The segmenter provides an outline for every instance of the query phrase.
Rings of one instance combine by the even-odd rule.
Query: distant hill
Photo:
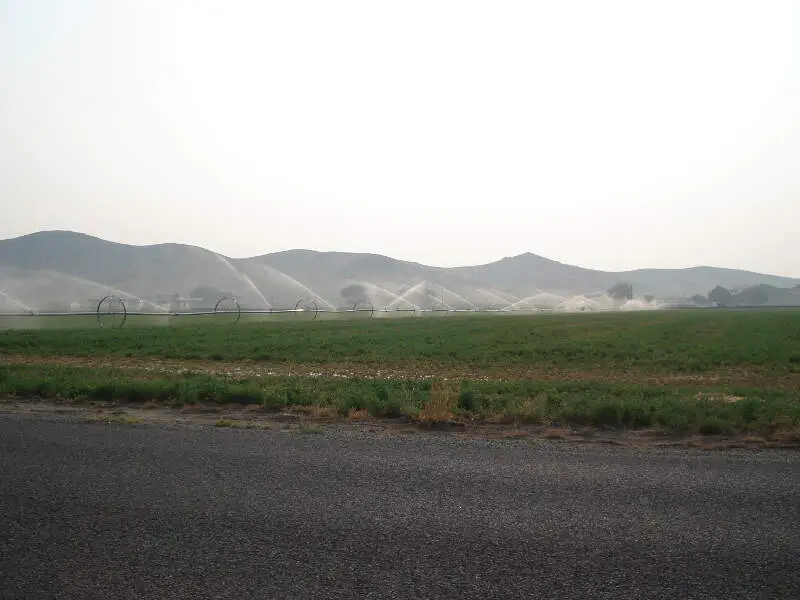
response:
[[[529,253],[482,265],[448,268],[433,267],[374,254],[294,250],[235,260],[196,246],[173,244],[136,246],[114,243],[76,232],[47,231],[0,241],[0,310],[65,310],[90,307],[100,298],[111,293],[127,297],[129,306],[152,310],[213,305],[221,295],[234,295],[247,308],[288,308],[300,301],[329,309],[370,301],[375,307],[426,308],[443,305],[459,308],[484,307],[606,307],[615,303],[604,292],[619,282],[631,283],[635,297],[680,298],[707,294],[718,285],[731,290],[761,285],[787,289],[800,285],[800,280],[736,270],[707,267],[684,269],[646,269],[624,272],[605,272],[568,265]]]

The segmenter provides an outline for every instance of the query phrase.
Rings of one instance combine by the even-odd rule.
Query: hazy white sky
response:
[[[714,264],[800,277],[800,1],[758,1],[451,1],[357,2],[146,0],[0,0],[0,238],[46,229],[72,229],[127,243],[183,242],[197,244],[236,257],[292,248],[375,252],[436,265],[474,264],[529,251],[569,263],[610,270]]]

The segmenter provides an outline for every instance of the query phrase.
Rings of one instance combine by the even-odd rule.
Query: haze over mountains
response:
[[[443,305],[455,308],[556,308],[571,309],[611,307],[606,290],[619,283],[631,284],[634,293],[630,306],[655,306],[658,300],[676,299],[708,294],[716,285],[732,290],[759,285],[790,289],[800,285],[800,280],[739,270],[708,267],[681,269],[645,269],[616,273],[585,269],[528,253],[482,265],[448,268],[434,267],[373,254],[292,250],[241,259],[228,258],[200,247],[175,244],[136,246],[120,244],[75,232],[46,231],[0,241],[0,311],[89,309],[108,293],[122,296],[130,307],[145,310],[164,310],[213,305],[221,296],[233,295],[244,308],[291,308],[301,299],[306,306],[315,301],[319,308],[332,309],[369,301],[377,308],[430,308]],[[800,289],[786,292],[789,298],[800,297]]]

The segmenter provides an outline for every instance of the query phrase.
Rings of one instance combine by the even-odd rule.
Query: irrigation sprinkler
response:
[[[408,308],[389,308],[389,304],[386,304],[381,312],[388,313],[411,313],[411,315],[415,317],[419,315],[419,310],[418,312],[417,307],[412,305]]]
[[[242,310],[236,298],[228,296],[224,296],[219,298],[214,307],[214,314],[235,314],[235,319],[232,324],[238,323],[241,318]]]
[[[450,306],[443,302],[436,300],[433,304],[431,310],[432,313],[443,313],[446,317],[451,311]]]
[[[9,318],[58,317],[95,316],[99,327],[118,329],[126,323],[128,316],[141,317],[193,317],[223,315],[232,315],[232,324],[238,323],[243,315],[271,315],[306,312],[313,315],[312,319],[317,320],[319,313],[335,315],[345,315],[361,313],[368,313],[367,318],[374,318],[376,309],[369,301],[361,302],[331,310],[320,309],[315,301],[309,301],[309,308],[302,308],[302,304],[296,304],[294,308],[261,310],[242,309],[235,297],[225,296],[219,299],[213,309],[184,312],[153,312],[134,310],[128,310],[122,297],[113,295],[109,295],[100,300],[95,308],[82,311],[54,312],[42,312],[34,310],[28,310],[24,312],[0,312],[0,330],[8,329],[2,321]],[[473,309],[456,309],[436,301],[431,308],[408,308],[392,309],[388,305],[378,309],[377,312],[405,314],[415,317],[421,317],[439,315],[446,316],[451,313],[508,315],[524,313],[533,314],[555,314],[573,311],[556,308],[509,306],[499,308],[490,306]],[[657,310],[735,310],[739,311],[762,310],[799,310],[797,306],[785,305],[781,306],[699,307],[693,304],[668,304],[664,303]],[[612,312],[616,309],[598,308],[594,310]],[[577,309],[576,313],[594,311]]]
[[[110,329],[121,328],[125,323],[127,319],[127,310],[124,301],[121,297],[113,295],[109,295],[99,300],[96,310],[96,316],[98,324],[101,328],[106,327],[106,323],[104,323],[104,317],[108,317],[107,321]],[[112,316],[116,316],[116,320]]]
[[[355,314],[359,312],[366,312],[370,313],[368,318],[373,318],[375,312],[374,305],[368,301],[364,302],[369,306],[364,308],[359,308],[360,301],[355,301],[351,309],[346,312],[352,312]]]
[[[303,297],[296,302],[294,309],[296,315],[303,312],[310,312],[302,305],[305,299]],[[313,298],[310,302],[313,308],[313,315],[312,320],[316,320],[318,316],[319,312],[319,307],[317,303]]]

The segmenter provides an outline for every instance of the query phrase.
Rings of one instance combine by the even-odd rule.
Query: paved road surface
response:
[[[320,434],[289,432],[91,424],[2,415],[0,423],[0,598],[196,599],[205,598],[499,598],[672,598],[800,598],[800,455],[792,452],[697,453],[677,450],[632,451],[595,445],[569,446],[547,443],[468,441],[442,436],[333,431]]]

